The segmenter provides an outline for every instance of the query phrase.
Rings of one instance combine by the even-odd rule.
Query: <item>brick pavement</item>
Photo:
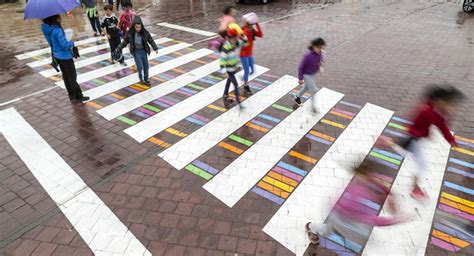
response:
[[[51,92],[28,98],[13,104],[23,116],[99,196],[142,243],[155,255],[255,255],[292,255],[289,251],[261,231],[279,207],[255,195],[247,196],[231,209],[201,188],[205,183],[202,179],[187,172],[179,172],[156,156],[157,146],[149,142],[139,144],[121,132],[128,125],[116,120],[110,122],[97,115],[94,108],[71,105],[64,99],[64,92],[54,88]],[[264,21],[289,13],[302,12],[297,15],[264,24],[266,40],[257,41],[256,55],[258,62],[279,75],[288,73],[293,75],[301,53],[310,38],[321,34],[329,43],[328,60],[320,84],[346,94],[351,101],[362,103],[370,102],[403,114],[416,98],[423,85],[430,82],[447,81],[461,87],[468,96],[473,96],[472,49],[472,38],[469,34],[473,20],[471,16],[459,15],[460,6],[441,1],[423,2],[410,2],[386,1],[379,3],[336,3],[320,10],[321,1],[303,1],[298,4],[283,1],[270,6],[242,7],[241,12],[255,8]],[[58,255],[67,254],[86,255],[91,252],[85,241],[75,231],[5,140],[0,137],[2,148],[0,170],[2,185],[0,233],[2,252],[9,255]],[[149,22],[168,21],[195,28],[213,30],[215,17],[222,4],[211,2],[205,14],[197,7],[189,13],[184,10],[168,12],[186,6],[187,2],[175,4],[166,2],[143,12]],[[24,75],[19,79],[2,73],[4,101],[23,94],[34,85],[44,89],[52,83],[36,74],[21,61],[13,60],[14,53],[23,51],[32,44],[26,44],[13,51],[10,45],[1,56],[12,60],[8,68]],[[462,136],[473,138],[473,125],[472,102],[464,102],[454,120],[453,130]],[[202,40],[202,36],[156,27],[151,31],[188,42]],[[37,37],[36,23],[21,28],[15,37],[22,41]],[[438,249],[430,249],[430,255],[446,254]],[[473,187],[470,180],[463,179],[464,185]],[[325,255],[332,253],[319,247],[319,252]],[[87,27],[84,31],[90,30],[81,18],[77,20]],[[18,14],[9,20],[19,21]]]

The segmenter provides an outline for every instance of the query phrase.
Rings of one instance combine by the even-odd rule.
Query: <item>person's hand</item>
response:
[[[155,53],[158,54],[158,50],[155,50]]]
[[[225,73],[224,74],[225,79],[228,79],[229,77],[228,73],[227,72]]]
[[[304,82],[304,80],[299,80],[299,84],[302,85]]]

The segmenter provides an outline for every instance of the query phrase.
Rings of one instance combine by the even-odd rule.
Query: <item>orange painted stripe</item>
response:
[[[56,76],[53,76],[49,77],[49,78],[55,81],[61,81],[62,79],[62,77]]]
[[[185,73],[187,73],[183,70],[178,68],[175,68],[171,70],[182,74]]]
[[[234,146],[224,142],[220,142],[218,145],[221,147],[233,152],[240,155],[240,154],[244,153],[242,152],[244,151]]]
[[[462,205],[457,203],[441,197],[439,202],[447,205],[454,208],[459,210],[470,214],[474,214],[474,209],[470,207]]]
[[[129,86],[130,88],[140,91],[144,91],[144,89],[139,87],[136,85],[133,85]]]
[[[459,140],[470,143],[474,143],[474,140],[472,139],[465,138],[457,135],[454,137],[458,140]]]
[[[289,194],[289,193],[273,186],[265,182],[261,181],[256,185],[259,187],[267,191],[280,197],[285,199],[288,198]]]
[[[121,100],[125,98],[124,96],[119,95],[115,93],[110,93],[110,97],[111,96],[117,99]]]
[[[340,113],[341,112],[337,112],[333,110],[329,112],[332,114],[340,117],[341,117],[351,120],[353,119],[353,117],[346,114]]]
[[[247,126],[253,129],[263,132],[265,132],[265,133],[269,131],[268,129],[248,122],[249,123],[244,124]]]
[[[457,246],[462,248],[466,247],[470,245],[471,244],[467,242],[458,238],[452,236],[443,232],[433,229],[432,234],[434,236],[440,239]]]
[[[138,83],[134,84],[134,86],[136,86],[145,90],[149,89],[151,87],[149,86]]]
[[[194,60],[195,62],[206,65],[207,64],[209,64],[207,62],[199,60]]]
[[[312,129],[309,133],[317,137],[319,137],[326,140],[333,142],[336,140],[334,137],[327,135],[313,130]]]
[[[167,148],[171,146],[171,144],[165,142],[159,139],[152,137],[148,139],[149,141],[162,147]]]
[[[314,164],[318,161],[317,160],[313,158],[300,153],[292,150],[289,153],[289,155],[300,159],[308,162]]]
[[[87,102],[86,105],[90,106],[96,109],[101,109],[102,107],[102,106],[96,103],[91,101],[92,102]]]
[[[156,76],[151,77],[150,79],[162,82],[166,82],[167,80],[164,79]]]
[[[278,173],[271,171],[266,175],[289,185],[293,187],[296,187],[298,184],[298,182],[292,179]]]

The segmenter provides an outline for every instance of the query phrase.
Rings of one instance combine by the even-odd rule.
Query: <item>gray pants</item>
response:
[[[298,94],[296,95],[300,98],[309,90],[311,93],[311,99],[313,107],[314,108],[316,108],[317,104],[315,95],[318,90],[319,90],[316,84],[315,75],[304,75],[303,77],[304,83],[302,88]]]

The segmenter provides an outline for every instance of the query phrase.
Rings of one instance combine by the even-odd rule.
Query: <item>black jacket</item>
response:
[[[140,17],[139,16],[135,16],[133,23],[131,27],[127,32],[122,42],[118,47],[120,50],[124,48],[128,45],[129,45],[130,52],[133,56],[134,55],[135,47],[135,33],[137,33],[134,27],[135,24],[142,24],[142,28],[140,32],[139,32],[142,38],[144,48],[148,55],[149,55],[151,51],[150,46],[156,51],[158,48],[151,35],[144,27]]]

